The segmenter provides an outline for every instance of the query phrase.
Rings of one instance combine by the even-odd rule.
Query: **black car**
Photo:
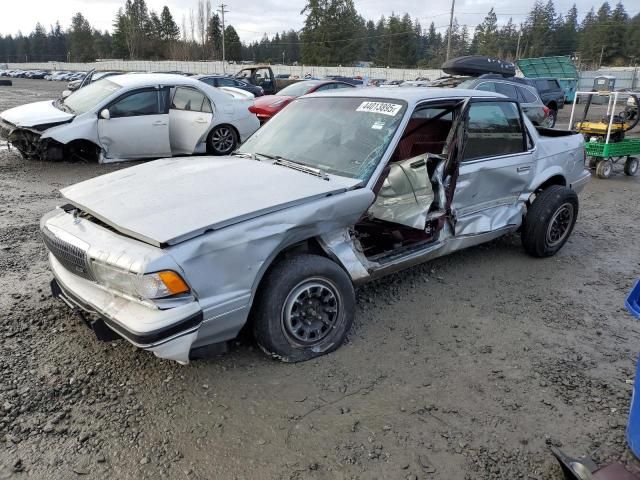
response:
[[[263,87],[256,86],[244,81],[230,77],[221,75],[198,75],[193,78],[195,78],[213,87],[231,87],[241,89],[249,92],[258,97],[264,95]]]

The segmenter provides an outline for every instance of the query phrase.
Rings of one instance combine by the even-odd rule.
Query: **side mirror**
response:
[[[105,108],[106,109],[101,110],[101,111],[99,115],[101,119],[108,120],[110,119],[110,114],[109,110]]]
[[[68,97],[72,94],[72,91],[68,90],[64,90],[62,93],[62,98],[64,99]]]

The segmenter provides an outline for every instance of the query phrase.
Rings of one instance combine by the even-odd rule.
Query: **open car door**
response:
[[[474,98],[470,102],[462,125],[463,131],[457,133],[462,143],[456,166],[451,169],[452,178],[450,208],[455,221],[455,237],[493,232],[497,237],[503,229],[519,224],[521,220],[523,205],[517,200],[534,175],[534,148],[528,135],[522,112],[517,103],[508,99],[488,98]]]

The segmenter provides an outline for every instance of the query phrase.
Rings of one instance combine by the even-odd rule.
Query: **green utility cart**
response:
[[[638,113],[638,100],[640,93],[628,92],[590,91],[592,92],[577,92],[574,100],[569,124],[570,128],[576,130],[584,135],[586,153],[589,158],[589,167],[595,170],[598,177],[606,179],[610,177],[613,171],[613,165],[619,161],[624,160],[624,174],[634,176],[638,172],[640,151],[640,138],[627,138],[625,134],[635,128],[640,120]],[[587,118],[590,107],[594,98],[604,99],[607,104],[607,111],[606,115],[594,121]],[[582,119],[574,123],[576,103],[579,97],[586,97],[586,102]],[[615,113],[619,100],[627,101],[623,111]]]

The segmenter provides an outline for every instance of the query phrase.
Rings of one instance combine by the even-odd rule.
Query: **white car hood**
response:
[[[62,195],[77,207],[124,234],[159,247],[175,244],[199,235],[207,231],[220,229],[233,224],[305,202],[342,192],[359,184],[360,180],[330,175],[328,180],[283,166],[239,157],[193,157],[187,158],[163,159],[121,170],[79,183],[61,190]]]
[[[24,105],[7,110],[1,113],[0,117],[6,121],[21,127],[32,127],[38,125],[60,122],[64,122],[72,119],[74,115],[60,110],[54,107],[52,100],[48,100]]]

